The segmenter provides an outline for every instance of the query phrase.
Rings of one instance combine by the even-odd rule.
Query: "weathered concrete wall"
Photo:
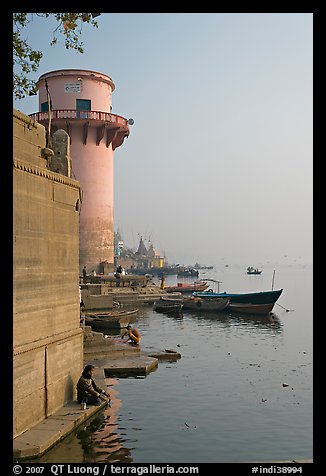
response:
[[[17,110],[14,110],[13,115],[13,157],[22,160],[27,161],[28,163],[43,167],[46,167],[46,160],[42,156],[41,150],[45,147],[45,130],[43,126],[32,120],[29,117]]]
[[[58,129],[53,135],[52,140],[52,146],[54,154],[50,161],[49,167],[52,171],[60,173],[68,177],[71,177],[71,169],[70,146],[70,140],[67,132],[62,129]]]
[[[13,304],[14,368],[14,426],[13,435],[17,436],[27,429],[53,413],[61,406],[75,397],[75,388],[83,366],[83,334],[80,326],[79,289],[79,217],[80,189],[79,182],[50,170],[46,159],[41,156],[45,147],[45,128],[15,109],[13,116],[14,121],[13,224],[14,251],[13,262],[13,284],[14,300]]]

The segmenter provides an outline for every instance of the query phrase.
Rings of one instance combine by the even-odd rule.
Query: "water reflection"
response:
[[[171,312],[173,311],[168,312],[160,311],[154,311],[154,313],[157,313],[162,315],[165,317],[169,318],[169,317],[174,319],[177,320],[182,320],[183,318],[183,312],[185,311],[179,310],[181,311],[177,311]]]
[[[131,453],[132,448],[126,448],[122,445],[126,440],[122,438],[122,435],[117,432],[118,424],[115,420],[110,409],[106,409],[96,418],[92,422],[83,432],[83,430],[76,434],[78,439],[79,439],[84,452],[84,462],[106,462],[114,463],[121,462],[128,463],[132,462]]]
[[[249,314],[229,311],[225,310],[226,311],[216,312],[198,311],[183,313],[186,315],[204,323],[210,322],[225,327],[240,326],[268,330],[275,332],[283,332],[283,325],[277,315],[273,313],[266,315]]]
[[[121,400],[117,397],[118,393],[117,390],[111,387],[110,391],[111,399],[111,407],[107,407],[93,419],[87,428],[78,432],[77,436],[84,451],[84,462],[131,462],[130,453],[130,449],[123,448],[121,435],[117,431],[118,426],[117,419],[118,411],[121,405]],[[112,383],[115,380],[111,379]]]

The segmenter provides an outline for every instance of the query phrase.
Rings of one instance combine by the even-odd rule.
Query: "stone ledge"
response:
[[[104,372],[107,377],[128,375],[129,376],[145,376],[158,367],[158,358],[149,357],[146,355],[141,355],[133,357],[126,356],[121,359],[115,359],[110,360],[109,365],[104,365]]]
[[[175,361],[181,358],[181,354],[178,352],[174,350],[170,350],[166,349],[165,350],[157,351],[146,354],[150,357],[157,358],[158,360]]]
[[[85,421],[106,406],[108,402],[104,402],[98,406],[90,406],[85,410],[81,410],[77,401],[67,404],[52,415],[14,439],[13,442],[13,458],[21,460],[29,458],[35,458],[39,457],[63,439]]]
[[[80,405],[77,401],[73,401],[58,409],[55,413],[15,438],[13,441],[13,458],[17,460],[23,460],[29,458],[38,458],[63,439],[85,421],[104,408],[108,403],[103,401],[99,406],[91,405],[85,410],[81,410]],[[97,366],[94,370],[94,379],[98,386],[106,390],[106,383],[103,369]]]

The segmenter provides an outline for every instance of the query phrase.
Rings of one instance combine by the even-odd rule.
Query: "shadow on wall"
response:
[[[69,402],[75,400],[76,398],[75,386],[72,378],[70,372],[67,379],[67,383],[66,383],[64,400],[65,402]]]

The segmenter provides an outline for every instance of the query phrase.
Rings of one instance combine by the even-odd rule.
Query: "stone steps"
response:
[[[97,358],[90,362],[92,364],[102,368],[104,371],[106,377],[113,377],[117,376],[121,377],[138,376],[145,376],[158,367],[158,359],[156,358],[150,357],[146,354],[140,353],[137,355],[124,356],[121,358],[103,358],[99,359]]]

